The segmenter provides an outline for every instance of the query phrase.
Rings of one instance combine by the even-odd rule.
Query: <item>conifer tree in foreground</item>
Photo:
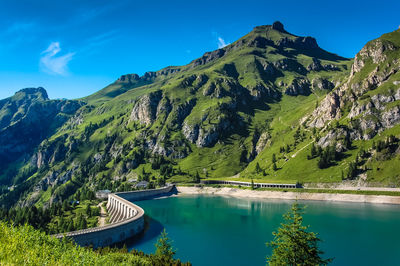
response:
[[[172,246],[172,242],[169,238],[167,233],[166,232],[165,227],[160,237],[155,245],[156,246],[156,250],[155,255],[162,258],[169,260],[172,260],[174,255],[177,254]]]
[[[326,265],[333,260],[331,259],[322,259],[321,256],[324,253],[318,249],[318,242],[322,240],[318,238],[316,233],[306,231],[310,227],[302,225],[303,219],[302,214],[303,212],[303,208],[299,206],[297,202],[292,205],[290,212],[283,215],[285,221],[278,230],[277,232],[273,232],[274,238],[272,241],[267,243],[267,246],[272,247],[273,251],[271,256],[267,257],[267,264],[272,265]]]

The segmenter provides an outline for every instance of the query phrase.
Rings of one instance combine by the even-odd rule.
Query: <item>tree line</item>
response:
[[[61,203],[60,202],[54,203],[49,207],[45,208],[33,206],[29,207],[21,207],[6,209],[0,207],[0,219],[17,226],[20,225],[28,224],[32,226],[36,229],[51,234],[60,233],[84,229],[88,228],[88,219],[95,216],[99,216],[100,212],[99,208],[92,208],[89,203],[86,206],[83,213],[79,213],[74,218],[72,212],[77,210],[77,205],[76,201],[72,203],[66,200]],[[71,215],[67,215],[69,211]]]

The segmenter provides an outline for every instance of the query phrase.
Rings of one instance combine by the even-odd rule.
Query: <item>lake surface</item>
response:
[[[276,230],[283,220],[282,215],[289,210],[293,201],[248,199],[201,195],[181,196],[141,201],[135,202],[144,209],[149,219],[149,225],[142,237],[128,243],[128,248],[135,248],[150,254],[155,251],[154,245],[161,231],[165,228],[177,251],[176,257],[184,261],[189,261],[196,265],[265,265],[265,258],[272,251],[264,244],[272,239],[272,232]],[[325,253],[323,257],[334,257],[333,265],[400,265],[400,206],[388,205],[328,202],[318,201],[298,201],[302,205],[307,205],[304,217],[304,224],[309,224],[311,231],[318,232],[320,237],[324,241],[319,245]]]

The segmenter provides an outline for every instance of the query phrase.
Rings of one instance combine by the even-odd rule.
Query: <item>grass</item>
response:
[[[105,252],[102,254],[89,249],[80,247],[70,242],[57,239],[36,230],[29,226],[14,227],[3,222],[0,222],[0,261],[2,265],[118,265],[153,265],[147,257],[135,255],[122,251]]]

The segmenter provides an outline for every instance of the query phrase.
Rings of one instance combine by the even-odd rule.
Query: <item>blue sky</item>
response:
[[[400,24],[400,1],[322,1],[258,1],[254,0],[238,1],[187,1],[154,1],[96,0],[40,1],[0,0],[0,99],[13,95],[20,88],[42,86],[47,90],[51,98],[76,98],[88,95],[104,87],[123,74],[130,73],[142,74],[147,71],[155,71],[169,65],[183,65],[200,56],[206,51],[215,50],[220,46],[235,41],[258,25],[272,24],[276,19],[284,23],[286,30],[297,35],[315,37],[322,48],[346,57],[353,57],[367,41],[398,28]]]

